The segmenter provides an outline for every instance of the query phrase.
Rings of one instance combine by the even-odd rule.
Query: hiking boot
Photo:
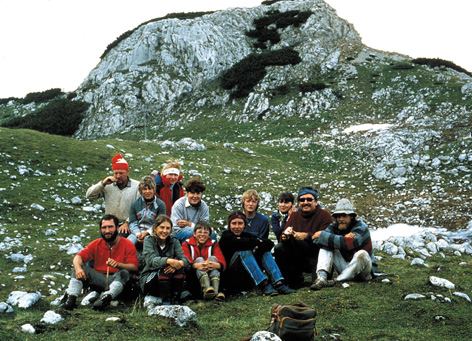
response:
[[[105,294],[98,300],[93,304],[93,308],[94,310],[103,311],[109,305],[112,300],[112,295],[110,294]]]
[[[213,299],[216,295],[215,290],[212,285],[211,287],[210,280],[207,274],[204,274],[200,279],[201,286],[202,290],[203,298],[204,300],[208,300]]]
[[[276,283],[275,288],[279,294],[285,295],[294,293],[297,291],[291,288],[284,284],[280,281],[281,282]]]
[[[315,281],[310,287],[310,290],[314,290],[313,291],[322,289],[322,288],[334,286],[335,285],[335,281],[333,280],[328,280],[324,278],[320,277],[318,277]]]
[[[278,292],[273,288],[271,284],[267,282],[267,283],[264,284],[262,288],[262,294],[265,296],[274,296],[278,295]]]
[[[221,292],[219,292],[220,280],[218,277],[215,277],[211,279],[211,284],[214,289],[216,296],[213,298],[217,301],[225,301],[225,294]]]
[[[66,293],[61,300],[58,307],[67,310],[72,310],[77,307],[76,303],[77,297],[78,296],[70,295]]]

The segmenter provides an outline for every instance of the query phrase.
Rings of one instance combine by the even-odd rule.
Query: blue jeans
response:
[[[261,266],[265,271],[269,279],[270,283],[274,284],[279,281],[283,279],[282,275],[277,265],[270,252],[258,253],[254,254],[252,251],[246,250],[248,251],[239,251],[235,252],[230,261],[228,268],[235,266],[237,267],[240,263],[244,267],[247,272],[251,277],[256,285],[258,285],[266,279],[266,277],[262,271]]]

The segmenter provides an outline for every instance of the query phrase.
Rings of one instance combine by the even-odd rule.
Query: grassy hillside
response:
[[[470,286],[472,258],[468,256],[435,256],[427,260],[429,267],[409,265],[410,261],[399,260],[378,252],[380,269],[388,274],[389,282],[382,282],[382,277],[370,283],[351,283],[349,288],[335,287],[316,292],[303,288],[293,295],[273,298],[262,297],[253,291],[224,303],[186,301],[187,305],[197,313],[197,326],[181,328],[162,318],[148,316],[140,300],[115,307],[102,314],[83,307],[62,315],[66,320],[54,325],[43,325],[40,321],[46,311],[53,308],[48,304],[66,289],[73,256],[59,248],[77,239],[83,246],[98,235],[97,221],[102,213],[86,213],[82,207],[95,205],[84,200],[86,189],[109,174],[111,158],[118,152],[125,154],[131,166],[131,177],[138,179],[158,168],[169,158],[183,160],[186,180],[193,173],[201,174],[208,187],[203,199],[209,204],[212,225],[221,230],[228,212],[227,203],[233,209],[240,208],[239,196],[249,187],[271,195],[272,199],[262,205],[261,212],[267,215],[275,211],[275,198],[278,193],[288,190],[295,192],[301,185],[310,184],[320,187],[321,199],[327,209],[332,209],[337,199],[344,195],[355,200],[361,217],[372,226],[386,226],[389,221],[402,222],[409,214],[398,217],[393,207],[406,200],[402,192],[386,183],[374,180],[354,164],[360,161],[352,158],[355,151],[343,146],[299,141],[302,122],[288,121],[281,125],[266,125],[280,142],[286,136],[286,141],[275,146],[259,141],[253,133],[263,126],[261,122],[238,125],[236,129],[221,122],[221,130],[206,129],[205,151],[163,149],[159,143],[115,139],[83,141],[26,130],[0,129],[1,160],[0,187],[0,301],[5,301],[11,291],[18,290],[43,293],[42,301],[27,310],[15,308],[15,313],[3,314],[0,320],[0,339],[97,339],[102,338],[125,339],[228,340],[237,340],[267,328],[271,303],[291,303],[302,301],[318,309],[318,328],[320,338],[394,340],[428,339],[463,340],[472,334],[470,323],[470,302],[452,294],[453,290],[435,288],[427,283],[430,275],[446,278],[456,284],[456,290],[471,295]],[[27,266],[27,273],[12,272],[14,268],[23,266],[6,258],[13,253],[31,254],[34,258]],[[421,293],[429,298],[421,301],[407,301],[402,298],[411,293]],[[20,326],[30,322],[39,334],[28,335],[21,332]],[[429,299],[431,294],[451,297],[451,302]],[[185,136],[196,135],[205,128],[197,124],[197,131],[185,131]],[[451,186],[450,195],[470,195]],[[451,201],[446,209],[451,211],[463,204]],[[111,316],[121,317],[119,322],[105,322]],[[72,197],[82,198],[81,204],[72,204]],[[233,145],[223,146],[223,132],[224,136]],[[36,210],[31,204],[40,204],[45,211]],[[45,235],[47,229],[56,231],[57,235]],[[288,132],[289,125],[296,125],[294,132]],[[370,210],[385,204],[385,210]],[[438,205],[428,212],[432,215]],[[462,208],[470,214],[470,207]],[[465,224],[470,216],[464,215]]]

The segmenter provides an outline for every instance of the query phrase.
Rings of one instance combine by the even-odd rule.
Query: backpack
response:
[[[315,309],[302,303],[297,304],[282,306],[278,304],[273,304],[271,311],[271,318],[268,331],[277,335],[284,341],[297,340],[295,341],[313,340],[314,336],[318,334],[316,330],[316,316],[317,314]]]

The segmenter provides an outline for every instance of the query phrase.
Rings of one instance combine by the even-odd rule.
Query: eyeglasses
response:
[[[202,234],[206,235],[210,234],[210,232],[205,230],[197,230],[196,233],[198,234]]]
[[[300,198],[299,197],[298,202],[306,202],[304,201],[310,202],[314,201],[314,198]]]

